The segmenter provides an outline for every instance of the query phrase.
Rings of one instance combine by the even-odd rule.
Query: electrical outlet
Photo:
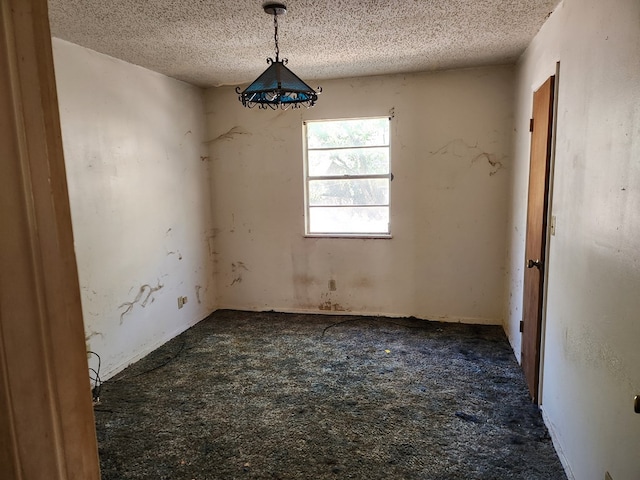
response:
[[[181,309],[188,301],[188,297],[184,296],[180,296],[177,298],[178,308]]]
[[[330,279],[328,283],[328,287],[330,291],[336,291],[337,289],[336,282],[334,279]]]

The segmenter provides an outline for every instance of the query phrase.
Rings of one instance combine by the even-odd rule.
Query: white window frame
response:
[[[374,117],[362,117],[307,120],[303,122],[303,146],[304,168],[304,199],[305,237],[320,238],[349,238],[388,239],[392,238],[391,227],[391,183],[393,179],[392,168],[391,123],[392,117],[386,116],[376,116]],[[388,147],[389,169],[388,174],[346,175],[310,176],[309,169],[308,152],[311,150],[335,150],[353,148],[359,147],[347,147],[327,148],[309,149],[307,142],[307,124],[312,123],[322,123],[353,120],[365,120],[384,119],[389,121],[389,132],[388,145],[384,145],[368,146],[363,148],[375,148]],[[388,209],[389,220],[388,225],[387,232],[374,232],[370,233],[362,232],[351,233],[347,232],[336,232],[332,233],[318,232],[310,232],[310,225],[309,184],[310,180],[352,180],[355,179],[388,179],[389,183],[389,196],[387,205],[378,205]],[[341,208],[337,206],[334,208]]]

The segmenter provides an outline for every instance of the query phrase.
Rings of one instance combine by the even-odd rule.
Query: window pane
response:
[[[385,178],[381,179],[359,179],[337,180],[309,180],[309,206],[336,205],[388,205],[389,201],[389,180]]]
[[[389,118],[375,118],[305,122],[306,142],[306,199],[307,233],[323,235],[389,235],[390,163],[389,138],[390,134]]]
[[[321,234],[334,233],[338,234],[345,233],[356,233],[385,234],[389,233],[389,218],[388,207],[309,207],[309,233],[317,233]]]
[[[376,118],[374,119],[364,119],[312,122],[307,122],[307,136],[308,148],[323,148],[361,146],[368,146],[389,145],[389,122],[387,118]]]
[[[308,152],[308,170],[309,176],[347,175],[358,175],[389,174],[389,150],[387,146],[381,148],[358,148],[342,150],[317,150]]]

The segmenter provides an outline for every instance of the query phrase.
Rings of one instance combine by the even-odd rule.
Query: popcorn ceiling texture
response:
[[[560,0],[328,0],[285,0],[289,12],[279,18],[279,41],[281,56],[290,60],[289,67],[304,79],[327,79],[514,63]],[[49,12],[53,36],[202,87],[247,83],[253,80],[267,67],[266,58],[274,56],[273,19],[262,11],[262,2],[255,0],[49,0]]]

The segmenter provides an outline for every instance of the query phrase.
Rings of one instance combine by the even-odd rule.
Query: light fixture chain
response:
[[[275,42],[276,62],[280,61],[279,60],[279,56],[278,35],[278,29],[277,14],[274,10],[274,31],[275,29],[274,38]]]

